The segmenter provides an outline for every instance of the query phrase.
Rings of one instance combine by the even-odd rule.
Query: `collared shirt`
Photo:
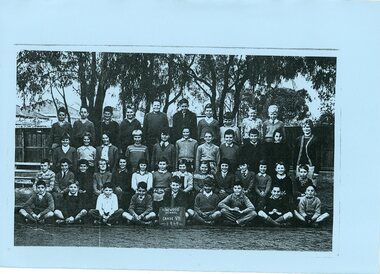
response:
[[[112,193],[111,195],[107,197],[104,193],[101,193],[98,197],[97,201],[96,208],[100,213],[102,215],[104,214],[102,213],[107,213],[110,215],[114,213],[118,208],[118,202],[116,194]]]
[[[46,191],[42,194],[37,194],[38,199],[41,200],[42,200],[46,193]]]
[[[77,153],[78,157],[79,160],[84,159],[88,161],[90,166],[94,166],[94,162],[96,157],[96,149],[93,147],[89,145],[90,146],[82,146],[77,149]]]
[[[109,159],[108,155],[109,149],[111,145],[112,144],[107,144],[109,145],[102,145],[101,159],[102,158],[106,160],[109,161]]]
[[[209,117],[206,117],[204,118],[206,122],[210,124],[212,121],[213,123],[213,117],[207,118]]]
[[[163,142],[162,140],[160,143],[160,146],[163,147],[163,146],[166,147],[170,144],[169,143],[168,141]]]
[[[77,192],[73,194],[70,192],[68,192],[68,196],[73,196],[77,197],[78,196],[78,192]]]
[[[205,191],[203,191],[203,195],[206,195],[204,196],[209,197],[213,195],[213,191],[211,191],[208,193]]]
[[[221,174],[223,178],[225,178],[228,172],[223,172],[222,170]]]
[[[68,171],[61,171],[62,177],[63,178],[66,176]]]
[[[226,147],[233,147],[233,143],[229,144],[225,143]]]
[[[279,179],[284,179],[286,176],[286,174],[281,175],[277,174],[276,177]]]
[[[265,177],[266,175],[266,173],[260,173],[260,172],[256,175]]]
[[[64,153],[67,153],[70,148],[70,146],[62,146],[62,149]]]

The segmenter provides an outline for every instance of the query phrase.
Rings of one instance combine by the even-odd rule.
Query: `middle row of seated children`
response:
[[[121,205],[129,204],[132,196],[136,191],[138,182],[146,182],[148,191],[152,194],[154,201],[159,202],[163,200],[164,194],[169,187],[172,176],[178,176],[182,187],[192,204],[197,193],[203,191],[204,181],[209,177],[216,182],[214,192],[222,199],[232,193],[233,183],[237,180],[242,183],[244,193],[255,202],[259,209],[263,208],[270,194],[271,186],[275,184],[280,185],[284,196],[293,209],[298,203],[299,199],[305,192],[305,186],[313,182],[307,176],[308,166],[299,166],[299,177],[293,182],[286,173],[285,164],[281,162],[276,164],[275,169],[276,174],[273,178],[267,174],[267,165],[264,160],[259,162],[259,173],[250,171],[247,163],[242,160],[236,173],[231,172],[229,159],[221,159],[220,170],[212,175],[210,162],[204,161],[200,163],[200,172],[193,174],[187,171],[186,160],[180,160],[178,170],[172,173],[168,171],[168,162],[164,157],[158,161],[158,170],[152,173],[147,171],[148,162],[142,158],[138,163],[138,169],[133,173],[127,169],[127,160],[124,156],[119,158],[118,168],[111,173],[107,169],[107,161],[103,159],[98,160],[98,171],[92,175],[88,172],[89,162],[83,159],[79,161],[79,171],[75,174],[68,169],[68,159],[61,159],[61,170],[55,174],[48,169],[49,161],[46,159],[41,162],[41,171],[37,175],[36,180],[43,179],[47,185],[47,191],[52,193],[56,200],[60,200],[63,194],[68,192],[70,182],[77,182],[86,200],[85,205],[89,208],[95,204],[97,196],[101,194],[105,183],[111,183]]]
[[[110,183],[106,183],[102,192],[97,198],[96,207],[87,211],[84,206],[82,196],[76,183],[70,183],[68,192],[64,194],[59,206],[55,206],[52,195],[46,191],[46,183],[40,179],[36,184],[37,192],[25,204],[23,208],[19,211],[26,221],[43,222],[55,215],[57,224],[65,223],[67,224],[82,223],[84,217],[88,214],[95,224],[105,224],[109,226],[118,222],[122,217],[130,223],[139,224],[150,224],[157,218],[159,209],[154,210],[155,202],[147,190],[147,184],[139,181],[136,193],[132,197],[129,205],[125,211],[119,207],[118,199]],[[258,215],[266,223],[273,226],[281,226],[293,218],[293,214],[288,205],[280,186],[274,185],[271,190],[271,195],[263,209],[257,209],[244,192],[241,181],[234,181],[233,192],[221,200],[213,191],[214,183],[210,177],[205,181],[203,190],[196,195],[193,209],[189,203],[186,195],[182,189],[179,177],[175,176],[171,179],[170,188],[165,191],[161,207],[182,207],[186,210],[185,217],[201,224],[214,224],[222,220],[231,225],[245,226],[249,223]],[[330,215],[327,213],[321,214],[321,202],[316,196],[314,184],[306,187],[305,196],[301,198],[297,210],[293,211],[296,218],[301,224],[316,226]]]
[[[61,138],[61,146],[55,148],[53,152],[53,170],[58,171],[60,167],[60,161],[64,158],[69,160],[69,168],[73,171],[77,171],[77,163],[81,160],[88,160],[88,169],[90,173],[98,170],[97,162],[101,159],[106,159],[108,168],[112,172],[118,168],[118,159],[125,156],[129,167],[135,172],[138,168],[138,164],[141,159],[146,159],[148,162],[148,166],[154,170],[158,168],[157,164],[159,159],[166,158],[168,162],[168,166],[169,170],[173,169],[180,160],[185,161],[192,172],[194,170],[199,171],[201,162],[208,162],[213,173],[216,173],[220,164],[220,160],[224,158],[230,160],[230,170],[237,170],[239,159],[244,159],[249,165],[249,169],[258,173],[258,162],[263,159],[267,160],[269,174],[273,176],[274,164],[279,161],[283,161],[287,170],[290,163],[290,151],[286,144],[283,143],[283,134],[281,130],[274,131],[273,139],[274,143],[260,143],[258,129],[251,129],[249,133],[249,140],[241,147],[233,141],[237,132],[230,128],[224,131],[223,143],[219,146],[213,144],[214,136],[212,132],[206,130],[202,139],[204,142],[199,144],[196,140],[190,138],[190,133],[189,128],[182,129],[182,138],[176,141],[175,145],[169,143],[169,133],[165,130],[161,131],[160,141],[153,146],[151,156],[149,152],[148,147],[142,144],[142,131],[138,129],[132,132],[134,144],[127,147],[124,154],[119,154],[119,149],[110,143],[110,139],[107,132],[102,133],[102,145],[96,148],[90,146],[91,134],[86,132],[83,137],[83,145],[76,149],[70,146],[70,135],[64,134]]]

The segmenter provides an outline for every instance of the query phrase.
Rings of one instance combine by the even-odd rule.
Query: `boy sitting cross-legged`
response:
[[[212,225],[221,217],[221,213],[218,209],[218,204],[220,200],[218,195],[213,192],[214,183],[212,178],[207,178],[204,182],[203,191],[197,194],[195,198],[194,207],[194,214],[193,216],[194,220],[202,224],[208,224]]]
[[[69,191],[63,195],[62,203],[60,207],[53,212],[57,219],[56,222],[58,224],[64,223],[68,224],[77,223],[81,223],[83,217],[88,213],[85,209],[85,199],[81,193],[79,193],[79,188],[76,183],[72,182],[69,186]]]
[[[242,227],[248,224],[251,220],[257,216],[254,206],[247,196],[244,194],[241,182],[235,181],[233,188],[233,193],[227,196],[226,198],[219,202],[218,206],[221,210],[222,215],[227,221],[229,223],[237,225],[242,226]]]
[[[105,183],[103,187],[103,192],[98,196],[96,205],[96,209],[90,209],[89,214],[94,220],[94,224],[99,224],[103,223],[109,226],[116,222],[122,214],[123,210],[118,207],[118,200],[116,194],[113,193],[113,189],[111,183]]]
[[[316,196],[315,185],[310,185],[306,188],[305,195],[300,200],[298,207],[298,211],[294,209],[294,214],[301,223],[307,226],[311,226],[316,227],[324,220],[329,217],[328,213],[321,214],[321,203],[320,199]]]
[[[282,191],[279,185],[275,185],[272,189],[270,198],[269,196],[266,206],[258,212],[258,215],[264,219],[266,223],[275,226],[279,226],[287,221],[293,217],[293,215],[290,211],[288,201],[285,197],[282,197]]]
[[[46,192],[46,184],[43,180],[39,180],[36,184],[36,192],[27,200],[22,209],[18,212],[24,217],[26,222],[31,221],[40,223],[44,223],[45,219],[50,218],[54,216],[54,201],[53,197],[50,193]]]
[[[153,211],[153,200],[151,195],[147,194],[147,183],[142,181],[138,183],[136,193],[132,197],[129,207],[128,211],[125,211],[122,215],[122,217],[133,223],[140,224],[149,224],[156,218],[156,214]]]

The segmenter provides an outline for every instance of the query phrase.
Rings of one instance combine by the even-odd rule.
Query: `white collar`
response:
[[[74,197],[78,196],[78,192],[74,193],[76,194],[71,194],[73,193],[68,192],[68,196],[76,196]]]
[[[107,145],[102,144],[103,149],[105,147],[109,147],[113,144],[110,143]]]
[[[158,170],[159,173],[164,174],[168,172],[167,170],[164,171]]]
[[[233,147],[233,143],[229,144],[225,143],[226,147]]]
[[[209,117],[205,117],[205,121],[209,123],[211,123],[213,121],[213,117],[207,118]]]
[[[276,175],[278,179],[284,179],[286,176],[286,174],[281,175],[277,174]]]
[[[266,173],[260,173],[259,171],[258,175],[264,177],[266,176]]]
[[[210,191],[210,193],[208,193],[204,191],[203,190],[203,194],[207,197],[210,197],[213,193],[213,191]]]
[[[168,141],[162,142],[164,141],[160,141],[160,146],[165,145],[165,147],[169,145],[169,142]]]

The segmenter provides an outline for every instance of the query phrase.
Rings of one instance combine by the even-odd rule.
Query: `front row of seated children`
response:
[[[274,185],[271,190],[271,194],[264,207],[257,210],[251,200],[245,193],[241,181],[234,182],[233,192],[220,201],[220,195],[214,194],[214,180],[210,178],[205,179],[202,191],[197,194],[193,206],[189,202],[188,196],[181,188],[181,179],[177,176],[172,176],[170,188],[166,190],[160,205],[164,207],[185,207],[185,215],[187,220],[192,219],[195,223],[212,225],[221,221],[230,225],[247,226],[257,215],[267,224],[273,226],[284,226],[294,217],[299,223],[310,226],[316,226],[328,217],[328,213],[321,214],[321,201],[316,197],[315,186],[311,184],[306,187],[305,195],[301,197],[297,209],[292,212],[287,199],[279,185]],[[26,222],[33,222],[44,223],[46,219],[56,216],[56,224],[67,223],[65,224],[82,223],[86,215],[93,220],[93,224],[104,224],[110,226],[120,221],[122,217],[127,223],[140,224],[151,224],[156,222],[159,208],[155,209],[155,202],[150,194],[148,194],[146,182],[138,182],[136,193],[132,196],[129,206],[125,211],[119,207],[117,195],[113,191],[112,183],[104,183],[102,191],[98,196],[95,209],[86,210],[83,197],[76,182],[72,182],[68,187],[68,191],[64,193],[60,202],[55,209],[53,196],[46,189],[46,182],[39,179],[36,184],[36,192],[28,200],[19,212],[24,217]]]

